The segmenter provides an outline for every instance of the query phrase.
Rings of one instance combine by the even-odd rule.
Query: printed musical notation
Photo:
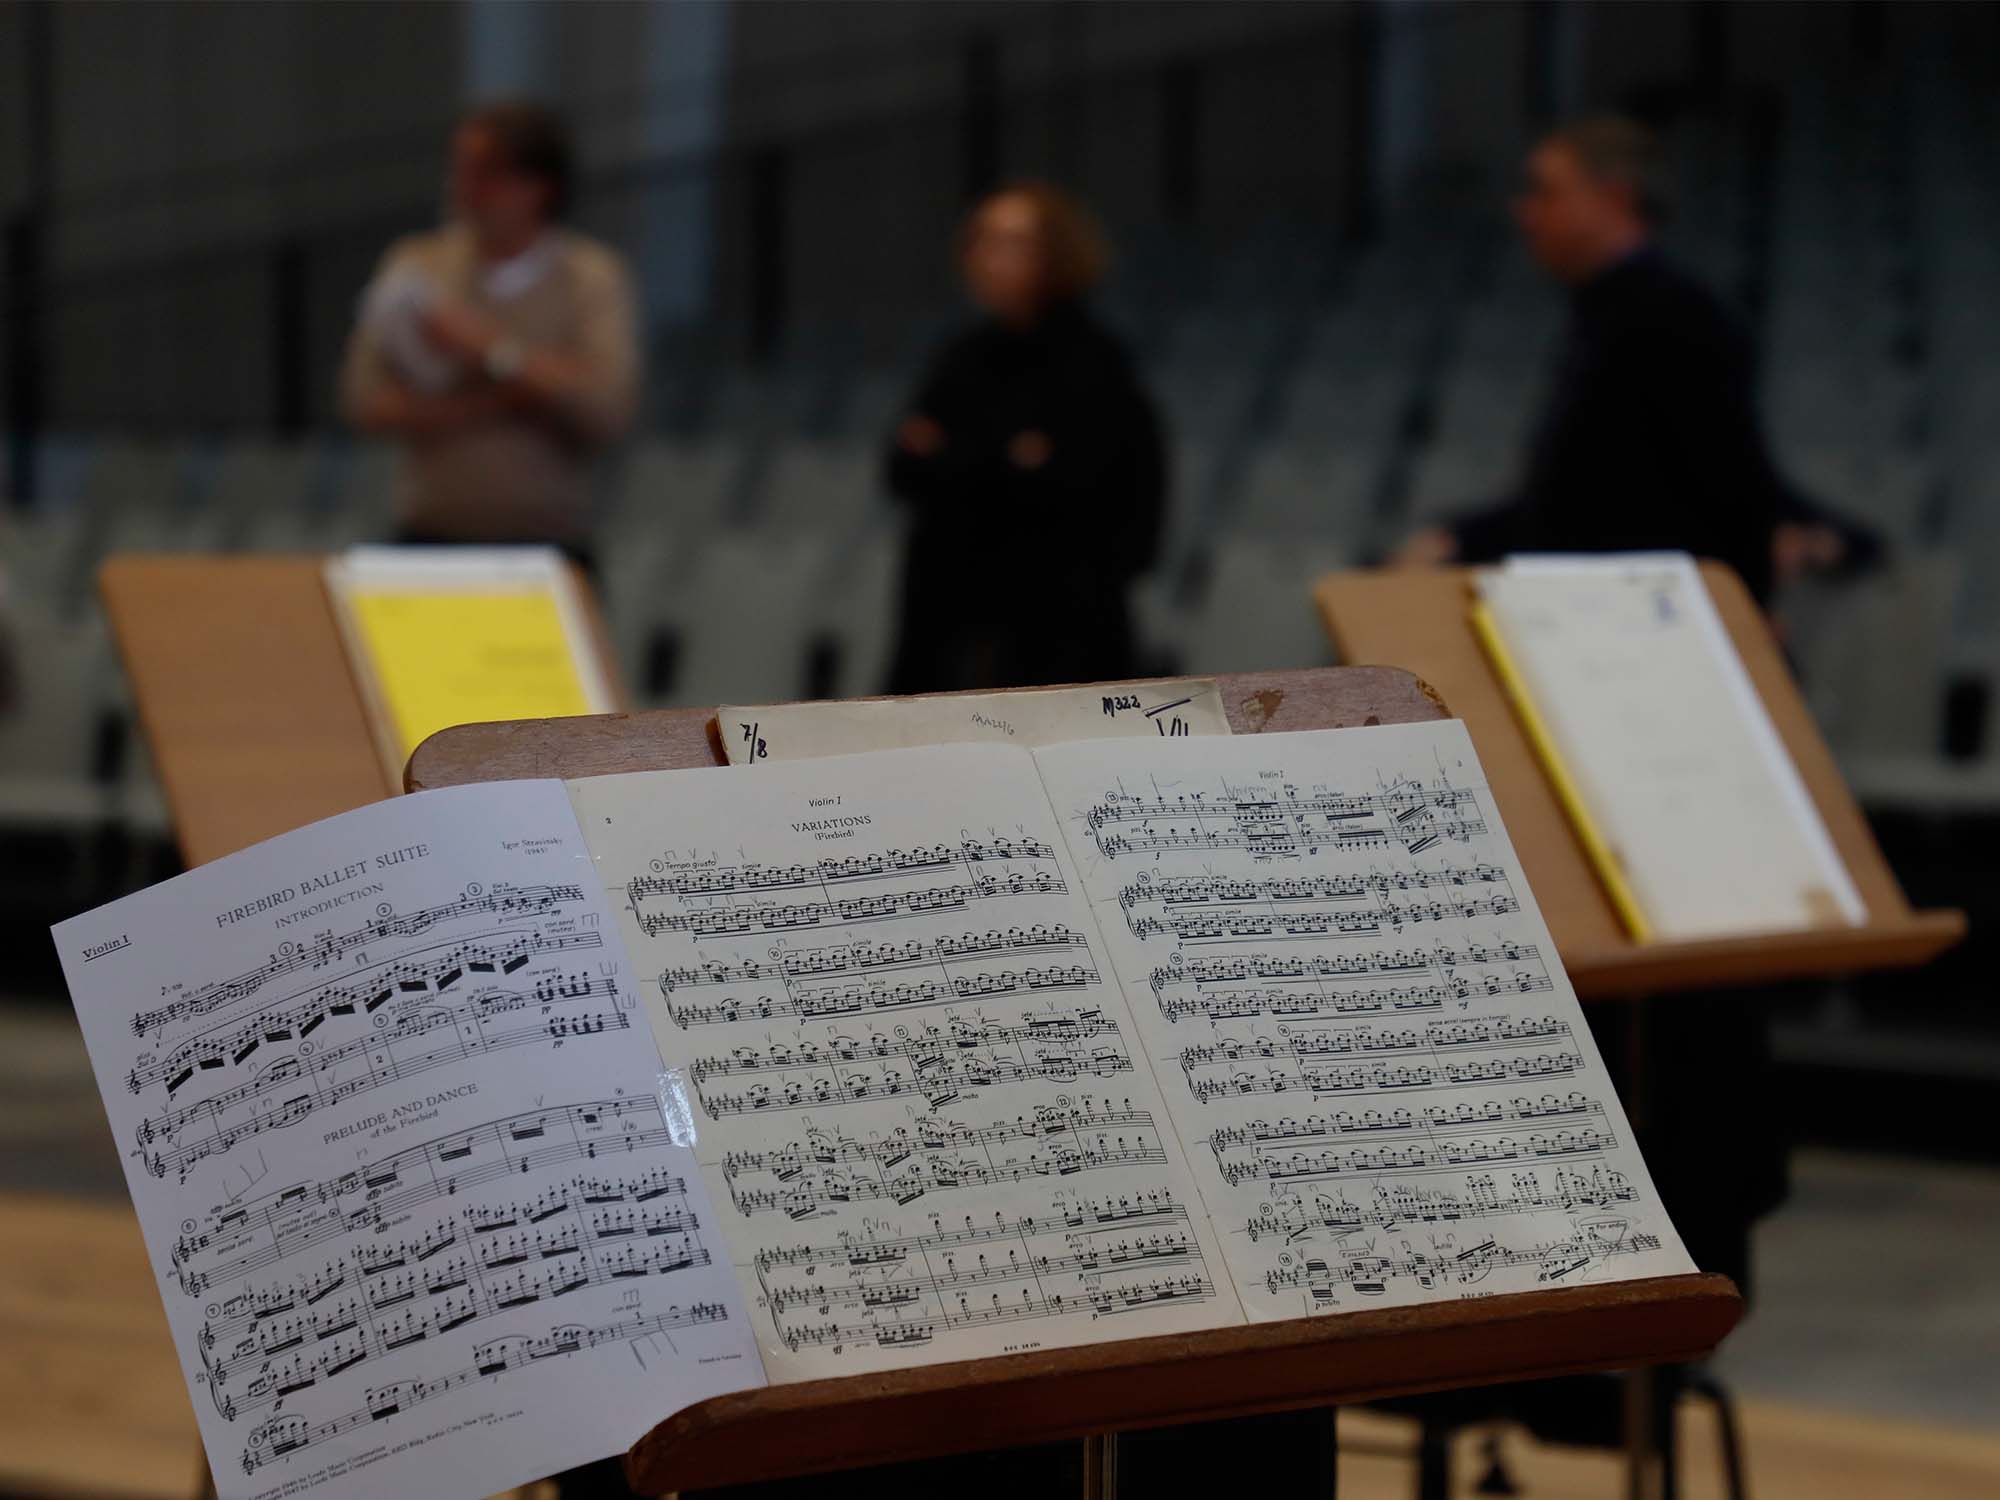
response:
[[[633,875],[626,888],[634,902],[661,896],[724,895],[780,889],[827,889],[850,882],[900,877],[923,872],[964,871],[971,878],[989,861],[1046,860],[1053,856],[1053,847],[1033,838],[996,835],[988,838],[961,837],[951,843],[907,848],[890,848],[873,855],[829,858],[763,867],[714,866],[665,874]]]
[[[787,903],[743,902],[672,913],[646,912],[635,880],[632,897],[637,925],[650,938],[666,932],[686,931],[698,940],[888,920],[934,912],[964,910],[969,903],[1035,894],[1062,893],[1067,889],[1058,873],[1042,870],[978,875],[968,881],[900,891],[880,891],[867,894]]]
[[[1107,1078],[1132,1070],[1117,1023],[1099,1009],[1048,1009],[1017,1020],[989,1020],[943,1011],[941,1020],[856,1037],[835,1033],[821,1041],[803,1033],[796,1042],[772,1042],[760,1048],[739,1047],[724,1055],[695,1057],[686,1070],[703,1106],[714,1117],[917,1095],[933,1110],[1000,1085],[1027,1082],[1072,1083],[1084,1077]],[[714,1079],[745,1080],[756,1080],[733,1088],[710,1089]]]
[[[1397,1093],[1571,1075],[1585,1066],[1581,1054],[1573,1050],[1514,1052],[1569,1037],[1569,1023],[1550,1017],[1430,1021],[1423,1026],[1378,1030],[1369,1026],[1284,1028],[1277,1036],[1254,1032],[1248,1039],[1218,1030],[1211,1041],[1184,1045],[1179,1060],[1191,1094],[1203,1101],[1234,1095],[1295,1092],[1318,1096]],[[1315,1059],[1351,1057],[1419,1059],[1329,1066]]]
[[[409,1213],[499,1183],[581,1161],[620,1159],[673,1144],[657,1098],[644,1095],[571,1104],[482,1123],[383,1157],[332,1179],[298,1182],[259,1197],[233,1199],[187,1225],[172,1246],[172,1261],[190,1297],[328,1242],[363,1231],[378,1232]]]
[[[474,1345],[470,1365],[422,1379],[403,1380],[365,1389],[363,1406],[317,1423],[296,1415],[274,1418],[257,1426],[242,1454],[241,1467],[248,1476],[290,1454],[389,1419],[410,1408],[542,1361],[614,1344],[629,1344],[674,1330],[727,1321],[728,1309],[723,1303],[705,1303],[683,1308],[676,1306],[594,1327],[572,1324],[560,1325],[539,1336],[511,1335]]]
[[[1126,1099],[1110,1105],[1086,1096],[1077,1102],[1038,1106],[1032,1114],[977,1127],[930,1115],[868,1140],[808,1125],[805,1135],[767,1149],[727,1152],[722,1165],[731,1200],[742,1213],[781,1212],[794,1220],[815,1217],[840,1204],[879,1202],[905,1207],[920,1199],[1038,1179],[1065,1178],[1096,1171],[1162,1167],[1169,1161],[1154,1115]]]
[[[788,1016],[820,1018],[1013,993],[1081,989],[1102,982],[1082,933],[1060,923],[942,935],[933,939],[895,943],[861,941],[831,946],[777,949],[773,958],[667,968],[660,976],[659,987],[675,1025],[682,1027]],[[675,991],[703,986],[757,986],[759,993],[747,1000],[734,993],[709,1004],[677,999]],[[934,968],[938,977],[887,979],[885,975]],[[841,975],[858,976],[845,984],[825,985],[809,981]],[[989,967],[997,959],[1020,967]],[[1059,954],[1081,955],[1066,962],[1053,957]]]
[[[1274,1195],[1245,1222],[1244,1232],[1251,1241],[1344,1243],[1368,1231],[1390,1232],[1421,1224],[1457,1223],[1464,1220],[1599,1211],[1638,1202],[1638,1190],[1622,1173],[1599,1164],[1586,1171],[1557,1167],[1546,1186],[1538,1169],[1511,1171],[1504,1191],[1490,1173],[1466,1175],[1454,1186],[1418,1185],[1395,1181],[1370,1183],[1357,1203],[1353,1186],[1313,1187],[1309,1195],[1295,1186]]]
[[[792,1349],[863,1347],[910,1350],[963,1331],[1065,1316],[1108,1317],[1171,1305],[1196,1308],[1217,1296],[1187,1207],[1164,1191],[1142,1194],[1058,1199],[1039,1213],[1014,1217],[1000,1212],[930,1217],[927,1228],[910,1234],[891,1221],[871,1221],[837,1241],[806,1245],[781,1243],[759,1251],[754,1262],[758,1285],[786,1346]]]
[[[255,994],[273,980],[302,972],[322,970],[371,943],[380,944],[427,933],[442,925],[476,915],[535,916],[582,901],[582,889],[575,885],[516,887],[500,886],[488,892],[475,883],[462,895],[402,915],[379,909],[375,920],[344,932],[320,934],[304,942],[287,940],[279,944],[278,951],[249,971],[228,979],[202,984],[162,1006],[134,1012],[129,1024],[139,1036],[206,1014]]]
[[[1206,1142],[1191,1156],[1246,1310],[1256,1318],[1338,1309],[1364,1298],[1400,1301],[1616,1273],[1614,1260],[1676,1271],[1688,1265],[1659,1208],[1517,862],[1490,804],[1462,725],[1443,723],[1328,736],[1258,736],[1129,750],[1109,743],[1051,747],[1036,752],[1050,797],[1075,845],[1085,886],[1182,1140]],[[1446,1231],[1462,1218],[1483,1226],[1470,1238]]]
[[[1287,1025],[1298,1020],[1395,1017],[1464,1012],[1474,1001],[1552,993],[1554,984],[1535,944],[1470,940],[1421,948],[1338,949],[1311,954],[1256,952],[1236,958],[1188,957],[1178,949],[1146,976],[1158,1014],[1166,1021],[1203,1020],[1218,1022],[1268,1018]]]
[[[625,1447],[675,1389],[693,1399],[763,1378],[697,1164],[663,1110],[648,1029],[601,890],[548,876],[587,867],[587,854],[560,783],[516,783],[398,799],[245,851],[72,923],[57,934],[151,1251],[221,1492],[239,1499],[324,1491],[324,1500],[474,1486],[482,1493]],[[493,1395],[500,1380],[534,1385],[531,1401]],[[651,1389],[629,1390],[635,1357],[652,1363]]]
[[[1656,1254],[1663,1248],[1659,1235],[1633,1231],[1626,1219],[1590,1220],[1569,1237],[1515,1246],[1488,1235],[1462,1247],[1456,1238],[1436,1238],[1424,1250],[1405,1245],[1392,1252],[1320,1256],[1279,1252],[1277,1265],[1266,1274],[1266,1288],[1274,1297],[1301,1294],[1306,1309],[1334,1306],[1341,1291],[1362,1297],[1382,1297],[1394,1282],[1406,1282],[1423,1291],[1473,1286],[1496,1275],[1523,1274],[1536,1285],[1583,1279],[1583,1274],[1613,1256]]]
[[[1250,782],[1219,785],[1214,791],[1132,793],[1115,787],[1081,810],[1081,819],[1103,860],[1196,851],[1237,851],[1264,858],[1296,858],[1330,852],[1399,848],[1413,857],[1445,842],[1465,846],[1488,832],[1478,798],[1440,771],[1432,777],[1398,776],[1368,792],[1342,792],[1321,787],[1306,790],[1289,783],[1273,788]]]
[[[525,1199],[466,1208],[422,1235],[350,1245],[345,1255],[309,1273],[234,1292],[202,1325],[201,1341],[210,1392],[223,1416],[231,1420],[337,1375],[464,1326],[595,1286],[671,1273],[710,1262],[683,1180],[658,1169],[628,1177],[578,1177]]]
[[[1173,934],[1183,946],[1344,936],[1378,937],[1427,922],[1440,923],[1449,918],[1502,917],[1520,909],[1504,871],[1484,863],[1466,869],[1371,871],[1348,874],[1232,879],[1209,876],[1169,877],[1155,884],[1149,872],[1120,890],[1120,902],[1135,937]],[[1157,905],[1161,915],[1137,915],[1135,908]]]
[[[1031,761],[1018,751],[962,745],[827,763],[802,761],[700,779],[699,790],[662,816],[658,782],[612,776],[573,784],[572,795],[601,860],[633,961],[658,981],[646,1000],[695,1119],[697,1148],[713,1199],[723,1207],[769,1371],[781,1380],[1080,1340],[1115,1302],[1138,1333],[1193,1328],[1214,1320],[1216,1249],[1205,1216],[1181,1217],[1179,1259],[1147,1296],[1084,1267],[1071,1229],[1020,1230],[1049,1219],[1052,1187],[1186,1205],[1199,1199],[1150,1065],[1137,1054],[1129,1006],[1111,974]],[[986,1283],[911,1250],[856,1280],[808,1275],[791,1232],[810,1224],[814,1246],[901,1239],[908,1214],[957,1225],[971,1206],[1007,1224],[1018,1275]]]
[[[174,1170],[184,1182],[195,1163],[226,1150],[247,1136],[287,1126],[364,1093],[502,1049],[529,1046],[559,1048],[571,1040],[630,1028],[631,997],[621,995],[613,979],[579,973],[563,978],[550,975],[524,991],[491,987],[454,1003],[414,1002],[384,989],[380,997],[395,1002],[375,1029],[344,1041],[315,1046],[309,1039],[287,1054],[275,1054],[246,1081],[141,1121],[137,1135],[146,1165],[158,1177]],[[260,1040],[279,1040],[286,1034],[263,1021],[253,1027]]]
[[[494,941],[439,945],[444,951],[428,955],[420,953],[372,966],[360,980],[312,987],[305,995],[273,1003],[252,1018],[198,1030],[160,1056],[151,1054],[127,1073],[127,1087],[135,1094],[163,1081],[170,1097],[206,1071],[242,1067],[263,1049],[293,1041],[308,1042],[321,1027],[342,1017],[370,1018],[393,1001],[392,1014],[443,995],[457,985],[465,992],[496,976],[513,976],[537,957],[560,951],[596,949],[603,941],[595,931],[546,934],[535,932],[509,934]]]

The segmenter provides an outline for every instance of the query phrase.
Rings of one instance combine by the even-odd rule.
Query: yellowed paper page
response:
[[[1460,721],[1159,743],[1094,742],[1042,749],[1035,755],[1250,1318],[1266,1319],[1684,1272],[1694,1269],[1658,1197]]]
[[[634,965],[652,980],[646,997],[663,1055],[677,1071],[697,1157],[724,1220],[767,1369],[777,1382],[1239,1323],[1243,1318],[1129,1012],[1028,755],[999,746],[943,746],[777,765],[749,777],[718,768],[581,779],[569,785]]]

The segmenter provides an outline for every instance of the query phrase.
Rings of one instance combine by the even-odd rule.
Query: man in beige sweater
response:
[[[554,543],[587,560],[590,482],[595,453],[624,432],[634,417],[641,367],[631,277],[617,252],[562,225],[571,187],[571,148],[556,116],[530,104],[495,104],[468,113],[454,134],[449,182],[451,221],[435,232],[407,237],[392,245],[365,293],[342,371],[342,401],[350,420],[364,432],[396,436],[405,446],[397,481],[396,512],[400,542]]]

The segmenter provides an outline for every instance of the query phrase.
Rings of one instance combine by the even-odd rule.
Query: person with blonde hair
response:
[[[979,318],[940,351],[896,428],[887,461],[887,483],[912,516],[891,692],[914,692],[1109,679],[1133,675],[1136,655],[1127,592],[1154,558],[1163,514],[1166,472],[1158,421],[1125,349],[1087,310],[1084,299],[1108,268],[1108,248],[1092,215],[1069,194],[1043,183],[1021,182],[999,189],[974,208],[958,238],[960,267]]]

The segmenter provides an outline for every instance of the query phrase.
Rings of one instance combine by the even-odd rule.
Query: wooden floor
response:
[[[2000,1434],[1887,1420],[1748,1400],[1740,1405],[1752,1495],[1758,1500],[1969,1500],[2000,1496]],[[1341,1416],[1341,1500],[1410,1500],[1414,1493],[1413,1424],[1396,1418],[1355,1411]],[[1624,1494],[1621,1460],[1608,1454],[1539,1446],[1518,1431],[1501,1430],[1501,1454],[1523,1500],[1616,1500]],[[1689,1405],[1681,1414],[1681,1500],[1721,1500],[1726,1495],[1714,1421],[1705,1405]],[[1452,1500],[1472,1500],[1486,1466],[1481,1435],[1464,1434],[1455,1449]]]
[[[0,1195],[0,1498],[32,1500],[189,1500],[202,1493],[202,1458],[194,1416],[134,1215],[128,1206],[25,1194]],[[553,1486],[535,1486],[510,1500],[554,1500]]]
[[[10,1194],[0,1204],[0,1494],[141,1500],[192,1495],[200,1474],[200,1456],[191,1404],[130,1206]]]

